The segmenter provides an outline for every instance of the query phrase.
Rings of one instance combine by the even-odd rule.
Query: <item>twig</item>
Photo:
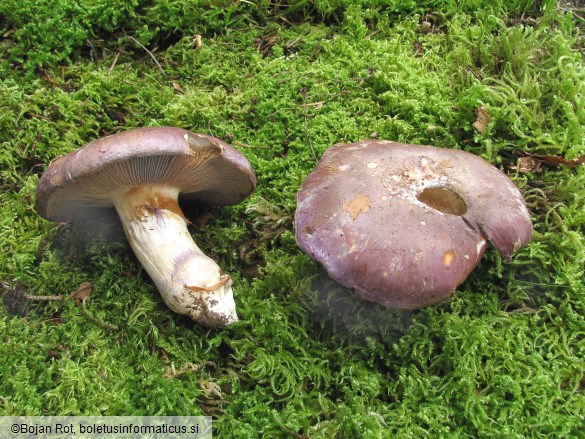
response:
[[[249,145],[239,142],[236,141],[231,143],[234,145],[239,146],[244,148],[261,149],[270,149],[270,147],[268,146],[253,145]]]
[[[122,52],[117,52],[113,61],[110,67],[109,66],[108,74],[111,75],[116,64],[118,60],[121,53]]]
[[[39,296],[24,294],[23,296],[26,300],[45,301],[59,301],[63,300],[64,297],[62,295],[48,296]]]
[[[160,64],[150,50],[149,50],[136,39],[133,37],[129,35],[126,36],[138,45],[144,50],[147,52],[147,53],[153,60],[164,77],[166,74],[164,70]]]
[[[171,361],[171,365],[163,375],[166,378],[177,378],[187,373],[192,372],[196,372],[201,369],[201,365],[197,364],[198,365],[188,362],[182,367],[178,370],[176,370],[174,365]]]

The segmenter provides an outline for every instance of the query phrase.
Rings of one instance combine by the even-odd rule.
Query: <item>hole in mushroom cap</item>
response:
[[[429,188],[425,188],[422,192],[417,195],[417,199],[421,202],[445,214],[458,215],[464,215],[467,211],[467,205],[460,195],[450,189],[441,187],[433,187]]]

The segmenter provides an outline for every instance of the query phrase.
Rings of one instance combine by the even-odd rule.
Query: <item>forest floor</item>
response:
[[[583,2],[483,2],[478,0],[405,2],[345,1],[251,2],[167,0],[124,2],[90,0],[43,2],[24,0],[0,4],[0,283],[0,415],[211,415],[218,437],[536,437],[576,437],[582,433],[585,402],[585,174],[585,83]],[[390,310],[364,300],[328,279],[321,268],[297,248],[293,227],[296,192],[328,146],[373,138],[464,150],[479,155],[506,173],[523,193],[533,219],[534,240],[507,262],[490,246],[480,264],[448,302],[414,311]],[[190,211],[193,239],[232,277],[240,322],[221,330],[208,330],[168,310],[130,249],[118,224],[55,224],[42,219],[34,209],[37,178],[52,160],[100,137],[136,127],[168,124],[217,137],[239,149],[250,160],[259,181],[255,193],[241,205]],[[68,296],[88,281],[92,294],[84,300],[37,301],[29,296]]]

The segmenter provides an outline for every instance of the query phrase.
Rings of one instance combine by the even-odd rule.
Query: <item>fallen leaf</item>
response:
[[[91,294],[92,288],[91,283],[87,282],[82,282],[78,288],[75,292],[71,293],[70,298],[74,299],[78,307],[82,305],[89,300]]]
[[[202,36],[199,34],[198,34],[194,36],[193,41],[193,46],[197,49],[201,48],[202,46]]]
[[[585,155],[579,157],[571,160],[568,160],[563,157],[554,155],[547,155],[543,156],[531,156],[543,161],[547,165],[560,166],[564,166],[572,168],[576,167],[585,163]]]
[[[516,168],[519,172],[524,173],[537,172],[537,173],[541,171],[541,161],[529,156],[528,156],[518,158]]]
[[[174,90],[179,91],[183,90],[182,89],[181,85],[180,84],[176,82],[172,82],[172,86]]]
[[[484,106],[478,108],[477,113],[477,120],[473,123],[473,127],[479,132],[483,134],[486,132],[488,124],[491,120],[491,116],[489,112]]]
[[[536,155],[525,152],[520,152],[521,157],[517,161],[517,169],[521,172],[530,172],[534,171],[536,172],[540,171],[540,165],[553,166],[564,166],[569,168],[573,168],[581,165],[585,163],[585,155],[569,160],[557,155]],[[523,171],[523,166],[527,167],[527,171]],[[535,168],[531,170],[530,166],[535,166]]]
[[[351,216],[352,220],[356,220],[360,213],[364,213],[369,210],[369,206],[370,198],[366,196],[362,195],[358,195],[351,200],[344,203],[343,206],[343,210],[347,212]]]

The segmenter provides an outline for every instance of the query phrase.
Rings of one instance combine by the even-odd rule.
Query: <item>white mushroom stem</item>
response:
[[[128,240],[135,254],[156,285],[165,303],[174,311],[180,314],[188,315],[195,321],[207,327],[223,327],[238,320],[229,275],[222,275],[217,264],[200,250],[193,240],[187,228],[187,222],[178,204],[179,188],[158,184],[139,187],[115,194],[113,201],[121,220]]]

